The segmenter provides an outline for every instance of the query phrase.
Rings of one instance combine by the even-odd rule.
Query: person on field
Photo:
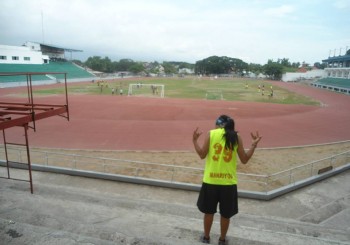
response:
[[[218,244],[221,245],[228,244],[226,237],[230,222],[230,218],[238,213],[237,177],[236,171],[237,161],[237,155],[242,163],[246,164],[253,155],[256,148],[262,137],[256,132],[255,134],[251,133],[252,143],[249,150],[245,151],[241,137],[235,129],[235,123],[233,119],[226,115],[221,115],[216,121],[216,129],[210,130],[205,137],[202,147],[199,145],[198,140],[202,133],[197,126],[193,134],[193,142],[195,150],[201,159],[206,158],[206,163],[204,173],[202,186],[199,195],[197,203],[198,208],[204,215],[204,234],[200,237],[202,243],[210,243],[210,231],[212,226],[214,215],[217,211],[217,206],[219,203],[221,233]]]

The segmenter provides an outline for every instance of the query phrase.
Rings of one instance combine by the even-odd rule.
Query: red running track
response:
[[[350,140],[350,96],[295,83],[274,82],[274,86],[280,86],[296,92],[313,98],[322,102],[323,106],[289,105],[266,103],[222,101],[183,99],[130,97],[125,96],[69,95],[70,122],[60,117],[54,117],[43,120],[37,122],[37,131],[29,130],[29,141],[31,147],[41,147],[75,149],[115,150],[131,150],[182,151],[193,150],[192,139],[192,132],[197,126],[204,132],[214,127],[215,119],[221,114],[227,114],[233,117],[236,123],[236,128],[240,133],[247,148],[250,144],[250,132],[258,130],[263,137],[260,147],[280,147],[327,143]],[[7,141],[23,141],[23,133],[18,128],[6,130]],[[0,89],[1,101],[19,100],[10,94],[21,88]],[[64,103],[62,96],[36,97],[33,103],[55,103],[59,100]]]

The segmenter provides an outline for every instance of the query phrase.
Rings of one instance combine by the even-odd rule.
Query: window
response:
[[[7,57],[6,56],[0,55],[0,60],[7,60]]]
[[[19,60],[19,57],[17,56],[12,56],[12,60]]]
[[[25,62],[26,61],[30,61],[30,57],[24,57]]]

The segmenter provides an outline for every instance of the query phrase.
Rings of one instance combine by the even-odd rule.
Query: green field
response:
[[[74,83],[69,84],[68,89],[68,94],[98,94],[102,96],[112,95],[112,87],[116,90],[123,89],[123,95],[127,95],[130,82],[131,83],[154,84],[161,84],[165,86],[165,98],[179,98],[227,100],[230,101],[249,101],[273,103],[284,104],[294,104],[319,105],[320,103],[312,99],[276,86],[272,87],[274,96],[270,96],[271,92],[271,85],[268,81],[258,80],[223,78],[216,79],[202,78],[193,78],[138,78],[133,80],[129,79],[119,79],[102,83],[103,87],[97,83],[74,84]],[[57,88],[41,90],[36,90],[34,94],[59,94],[64,92],[63,85],[62,88]],[[152,96],[152,91],[144,92],[144,96]],[[262,95],[262,89],[259,90],[259,84],[261,88],[264,86],[264,95]],[[120,96],[117,91],[116,96]]]

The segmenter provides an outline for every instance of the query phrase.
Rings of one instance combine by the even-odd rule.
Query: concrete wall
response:
[[[45,55],[42,55],[41,51],[31,49],[33,48],[29,46],[16,46],[0,45],[0,63],[3,64],[43,64],[46,59],[48,63],[49,57]]]
[[[303,72],[298,72],[292,73],[294,72],[288,72],[282,75],[282,81],[286,82],[297,81],[303,79],[307,79],[322,78],[327,77],[327,73],[323,70],[319,69],[321,70],[313,70],[302,73]]]

